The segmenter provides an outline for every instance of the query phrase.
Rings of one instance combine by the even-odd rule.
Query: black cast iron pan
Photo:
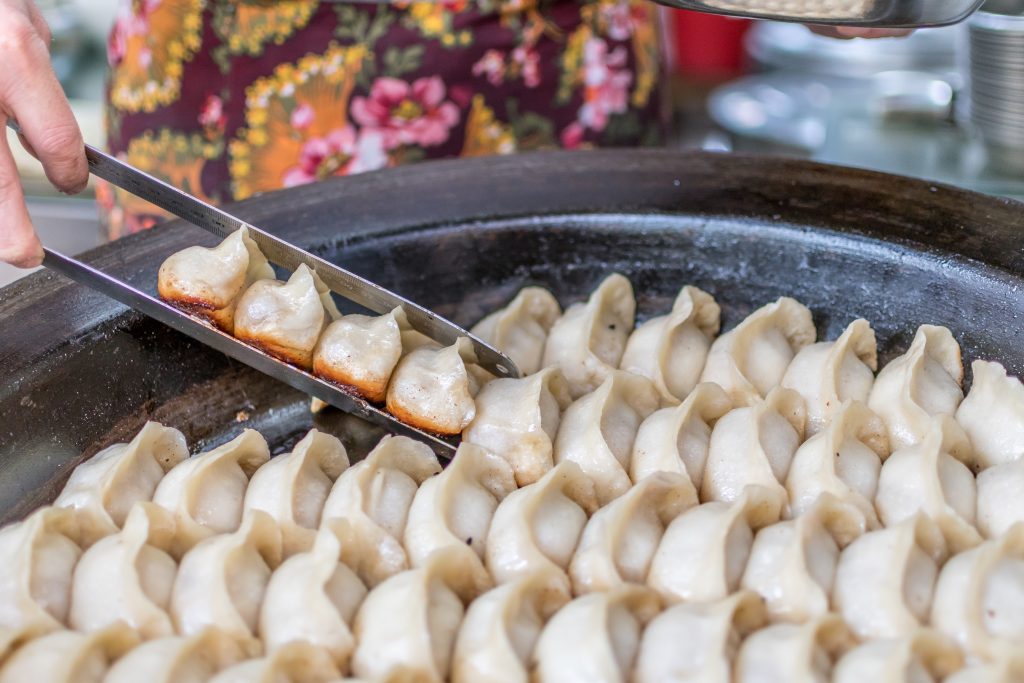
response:
[[[467,325],[508,300],[523,284],[545,284],[565,303],[579,299],[612,270],[629,275],[638,291],[641,317],[667,310],[680,285],[692,283],[711,291],[723,305],[726,327],[779,295],[792,295],[813,308],[821,335],[834,338],[851,319],[864,316],[876,327],[884,361],[905,349],[918,323],[949,325],[963,346],[966,360],[981,357],[1002,361],[1015,374],[1024,374],[1024,247],[1024,210],[1021,204],[910,179],[791,160],[650,151],[599,151],[429,163],[272,193],[237,205],[236,214]],[[314,423],[303,396],[57,275],[40,272],[0,292],[0,522],[16,518],[53,498],[76,463],[112,442],[129,439],[147,418],[182,428],[194,449],[210,447],[250,425],[263,431],[280,451]],[[191,226],[173,223],[92,251],[85,259],[153,289],[158,266],[168,254],[192,244],[211,244],[211,235]],[[333,411],[316,419],[319,426],[343,436],[358,454],[380,434]]]

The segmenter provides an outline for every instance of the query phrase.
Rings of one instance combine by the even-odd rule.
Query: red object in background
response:
[[[671,39],[674,44],[674,67],[679,73],[697,76],[721,77],[741,73],[744,63],[743,37],[751,24],[750,20],[733,18],[693,11],[677,10],[671,12]]]

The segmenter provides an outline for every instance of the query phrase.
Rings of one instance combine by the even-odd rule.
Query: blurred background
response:
[[[838,41],[818,36],[799,25],[749,21],[664,9],[664,22],[674,126],[671,147],[760,154],[780,154],[927,178],[992,194],[1024,199],[1024,0],[989,0],[982,12],[961,26],[920,31],[905,39]],[[105,43],[119,0],[37,0],[54,33],[53,61],[89,143],[103,146],[102,104],[106,64]],[[91,191],[72,199],[53,192],[37,163],[14,144],[33,216],[44,242],[73,255],[104,241]],[[0,264],[0,286],[26,273]]]

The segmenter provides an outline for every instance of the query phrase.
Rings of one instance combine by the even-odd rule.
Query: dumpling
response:
[[[937,582],[931,609],[931,622],[934,627],[955,639],[970,656],[987,660],[994,660],[1020,652],[1024,641],[1024,525],[1017,524],[1001,536],[951,558],[942,569]]]
[[[773,621],[802,622],[826,614],[829,610],[831,592],[841,549],[864,531],[860,516],[851,516],[845,508],[828,499],[824,499],[796,519],[777,523],[761,529],[754,539],[741,583],[742,587],[763,596],[768,611]]]
[[[833,613],[800,624],[779,623],[755,632],[740,647],[734,667],[734,682],[741,683],[823,683],[830,680],[834,662],[855,645],[855,640],[846,625]]]
[[[474,600],[467,610],[454,647],[451,680],[455,683],[529,683],[528,666],[541,631],[550,618],[570,600],[559,574],[541,570],[493,589]]]
[[[604,505],[628,490],[632,483],[629,477],[630,457],[639,425],[658,408],[659,398],[653,385],[645,378],[614,369],[597,390],[575,401],[564,413],[555,442],[554,457],[556,463],[575,461],[594,482],[600,505]]]
[[[474,399],[479,387],[478,381],[468,367],[476,362],[476,357],[468,338],[460,337],[454,345],[443,348],[431,344],[415,349],[403,357],[392,374],[386,394],[386,405],[388,412],[409,425],[439,434],[452,435],[461,433],[474,419],[476,412]]]
[[[153,502],[171,512],[175,519],[175,538],[171,550],[172,554],[179,557],[201,540],[216,534],[234,532],[242,521],[244,499],[250,478],[270,457],[269,448],[263,436],[254,430],[246,429],[235,439],[217,448],[194,456],[177,464],[161,481],[153,494]]]
[[[323,507],[321,525],[330,527],[341,540],[341,560],[353,569],[364,583],[371,588],[391,576],[409,567],[408,560],[402,544],[410,505],[421,483],[443,470],[430,448],[424,444],[405,437],[386,436],[365,458],[341,474],[335,483]]]
[[[204,683],[218,672],[243,660],[246,654],[236,640],[215,629],[207,629],[193,636],[172,636],[148,641],[135,648],[119,659],[108,671],[103,683]]]
[[[945,543],[937,526],[927,517],[920,515],[890,528],[869,532],[846,547],[841,554],[833,585],[832,604],[859,637],[864,639],[901,637],[912,633],[920,624],[927,623],[935,583],[940,567],[946,556]]]
[[[644,420],[637,433],[630,460],[630,477],[635,483],[656,472],[673,472],[687,475],[697,491],[701,487],[713,426],[716,421],[731,410],[732,406],[726,394],[717,384],[703,383],[696,386],[679,406],[668,407],[658,410]]]
[[[167,551],[174,534],[173,520],[165,510],[151,503],[141,502],[133,508],[121,532],[102,539],[85,551],[74,572],[69,625],[79,631],[97,631],[120,621],[136,630],[145,640],[173,635],[174,628],[168,611],[171,593],[177,571],[177,564]]]
[[[543,357],[544,347],[550,330],[561,315],[561,308],[554,296],[542,287],[524,287],[506,307],[487,316],[470,330],[471,334],[488,343],[505,353],[516,365],[524,377],[540,370]]]
[[[749,556],[754,534],[748,521],[748,501],[745,496],[732,504],[720,502],[707,503],[691,508],[675,519],[665,531],[648,573],[647,584],[656,590],[667,603],[682,602],[714,601],[723,599],[738,589]]]
[[[918,330],[910,348],[905,354],[889,362],[878,374],[868,402],[869,407],[885,420],[893,452],[919,442],[931,425],[933,416],[954,415],[963,398],[962,388],[963,372],[960,347],[947,328],[923,324]]]
[[[501,584],[536,572],[554,570],[564,576],[588,519],[598,507],[593,483],[574,462],[564,462],[556,466],[536,482],[511,493],[503,500],[494,513],[485,547],[486,566],[497,584]],[[565,586],[568,591],[569,579],[565,576]]]
[[[565,379],[557,368],[547,368],[537,373],[520,379],[505,378],[495,380],[484,386],[476,398],[476,416],[463,433],[463,442],[476,444],[502,457],[512,466],[518,486],[524,486],[537,480],[553,467],[554,443],[564,410],[570,405],[571,401]]]
[[[596,390],[620,363],[628,338],[634,327],[636,306],[633,289],[628,279],[619,274],[612,274],[605,279],[591,295],[586,303],[577,303],[567,309],[562,317],[555,322],[549,333],[543,355],[543,367],[558,366],[567,379],[573,399]]]
[[[943,683],[1018,683],[1024,679],[1024,655],[1018,652],[997,657],[994,662],[975,663],[946,678]]]
[[[0,683],[25,683],[29,681],[41,683],[101,683],[111,664],[138,643],[138,635],[121,623],[103,630],[86,634],[73,631],[58,631],[30,641],[13,652],[0,667]]]
[[[807,409],[807,435],[814,435],[824,428],[845,402],[850,401],[866,402],[869,398],[874,381],[874,373],[877,369],[877,349],[874,331],[866,320],[858,319],[851,323],[835,342],[819,342],[805,347],[799,351],[790,364],[782,380],[782,386],[795,390],[804,398]]]
[[[987,538],[994,538],[1005,533],[1017,522],[1024,522],[1024,465],[1024,460],[1015,461],[993,466],[980,473],[977,478],[977,529]]]
[[[662,471],[644,479],[620,497],[595,513],[585,527],[569,569],[575,595],[609,590],[626,583],[644,584],[652,560],[667,526],[685,510],[697,504],[696,492],[686,476]]]
[[[750,406],[765,397],[780,384],[790,363],[799,351],[815,341],[816,332],[809,309],[793,299],[784,297],[753,312],[735,328],[719,337],[711,346],[700,382],[717,382],[727,393],[735,406]]]
[[[535,662],[534,679],[537,683],[625,683],[630,679],[636,661],[644,626],[660,612],[660,604],[656,594],[643,586],[625,585],[610,591],[591,593],[572,601],[553,616],[543,630],[535,648],[534,658]]]
[[[975,520],[977,495],[975,477],[967,467],[950,453],[970,453],[970,446],[962,430],[953,420],[933,420],[931,428],[924,432],[918,444],[900,449],[889,457],[881,469],[875,504],[883,524],[891,526],[922,512],[932,518],[939,526],[953,553],[981,543],[981,537],[974,525]]]
[[[947,676],[963,667],[963,656],[956,644],[931,629],[919,629],[902,638],[874,640],[862,644],[846,653],[833,670],[833,683],[861,683],[865,681],[876,683],[929,683],[947,680]]]
[[[403,353],[403,332],[410,329],[404,310],[399,307],[382,316],[370,316],[358,314],[346,315],[329,324],[320,337],[313,354],[313,371],[317,376],[352,389],[361,396],[374,403],[383,403],[390,378]]]
[[[305,643],[293,643],[276,650],[260,658],[242,662],[229,667],[210,678],[208,683],[332,683],[340,679],[341,673],[324,650]]]
[[[491,586],[491,579],[483,565],[485,543],[494,513],[501,501],[516,488],[511,468],[503,459],[471,444],[463,444],[458,449],[452,461],[442,473],[423,482],[416,494],[410,507],[404,535],[404,545],[412,567],[424,565],[432,554],[443,548],[451,548],[453,554],[465,556],[460,562],[467,575],[466,580],[475,581],[480,592]]]
[[[275,278],[274,270],[243,226],[213,248],[193,246],[173,254],[164,261],[158,272],[158,293],[162,299],[197,316],[204,318],[228,333],[233,332],[235,307],[243,293],[254,281]]]
[[[732,502],[745,495],[749,498],[754,524],[760,526],[779,519],[788,502],[787,493],[782,484],[786,479],[792,459],[803,438],[805,415],[802,398],[791,389],[777,388],[763,401],[753,406],[733,410],[718,420],[711,435],[708,457],[702,481],[701,500]]]
[[[884,421],[862,403],[855,402],[845,404],[826,427],[802,444],[795,453],[786,480],[791,516],[798,516],[810,509],[821,497],[830,497],[847,508],[848,514],[861,516],[864,529],[874,529],[880,525],[874,505],[883,458],[889,457],[889,446]]]
[[[285,556],[308,550],[312,545],[323,507],[335,480],[349,465],[346,449],[336,437],[313,429],[294,447],[291,453],[277,456],[258,468],[250,480],[243,503],[243,510],[264,510],[274,519],[281,531]]]
[[[767,617],[761,597],[749,591],[739,591],[721,601],[685,603],[673,606],[654,618],[647,626],[642,637],[634,678],[635,683],[662,683],[673,682],[712,683],[732,681],[732,668],[737,649],[744,638],[766,624]]]
[[[973,447],[977,466],[981,469],[1017,460],[1024,456],[1024,386],[1019,379],[1008,376],[1004,367],[997,363],[978,360],[972,364],[973,383],[970,391],[956,411],[956,418],[967,434]]]
[[[235,337],[275,357],[308,370],[312,368],[313,353],[322,332],[327,324],[340,316],[327,287],[314,272],[303,263],[293,273],[286,283],[272,278],[260,280],[251,285],[239,299],[234,317],[234,333]]]
[[[235,533],[219,535],[202,541],[186,554],[181,562],[171,595],[171,614],[179,635],[191,635],[210,627],[218,628],[235,638],[252,654],[258,653],[260,646],[256,638],[260,608],[272,571],[281,560],[281,540],[279,531],[269,515],[261,511],[251,511]]]
[[[46,507],[33,513],[25,520],[0,529],[0,555],[4,560],[0,565],[0,629],[6,631],[5,640],[37,635],[64,628],[70,610],[73,573],[82,551],[77,543],[78,527],[75,515],[67,509]]]
[[[663,401],[671,404],[685,399],[698,383],[712,340],[720,330],[720,308],[711,295],[695,287],[684,286],[677,297],[670,314],[653,318],[642,324],[630,335],[619,368],[649,378],[655,385]]]
[[[451,669],[454,644],[468,604],[479,595],[476,582],[468,579],[473,568],[465,564],[466,555],[445,548],[434,553],[425,565],[393,576],[370,591],[355,618],[354,629],[357,645],[352,662],[352,671],[356,676],[375,680],[386,679],[401,674],[407,680],[440,682],[446,680]]]
[[[355,642],[350,627],[356,612],[368,592],[366,587],[349,567],[340,561],[341,545],[336,536],[328,529],[324,529],[317,537],[311,551],[294,555],[281,564],[271,575],[260,609],[259,632],[265,652],[273,652],[295,642],[305,642],[328,652],[333,660],[342,670],[346,670]]]
[[[188,457],[188,449],[183,433],[155,422],[148,422],[131,441],[113,445],[101,451],[76,467],[54,503],[54,507],[74,509],[80,525],[84,544],[89,545],[104,536],[115,533],[124,523],[134,502],[151,500],[154,492],[166,472]]]

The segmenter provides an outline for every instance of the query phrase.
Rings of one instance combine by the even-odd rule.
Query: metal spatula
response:
[[[752,18],[831,25],[846,25],[873,28],[917,28],[948,25],[962,20],[980,7],[984,0],[655,0],[661,4],[682,9]]]

